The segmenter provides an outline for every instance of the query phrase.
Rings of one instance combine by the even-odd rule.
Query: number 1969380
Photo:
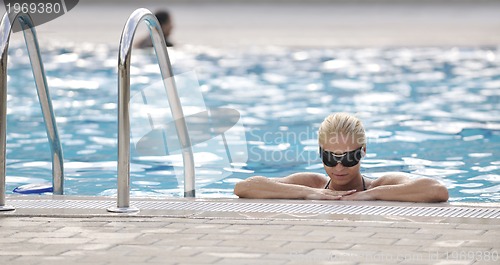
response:
[[[64,11],[61,4],[56,2],[57,3],[9,3],[5,4],[7,13],[20,13],[41,14],[56,14],[60,13]]]

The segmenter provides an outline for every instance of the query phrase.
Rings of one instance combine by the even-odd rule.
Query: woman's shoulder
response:
[[[314,188],[323,188],[326,184],[327,183],[329,178],[323,174],[311,172],[299,172],[287,176],[281,179],[280,178],[280,182],[292,184],[294,184],[306,186]]]
[[[400,172],[386,172],[382,174],[371,174],[373,175],[362,174],[363,177],[366,183],[367,190],[378,186],[391,185],[400,184],[405,182],[409,180],[408,174]]]

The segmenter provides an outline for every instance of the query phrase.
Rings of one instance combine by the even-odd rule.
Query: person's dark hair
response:
[[[158,19],[159,23],[163,25],[163,24],[168,23],[170,19],[170,15],[168,11],[157,11],[155,14],[156,18]]]

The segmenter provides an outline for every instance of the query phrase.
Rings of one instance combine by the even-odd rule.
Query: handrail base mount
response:
[[[135,213],[139,212],[139,209],[135,207],[124,207],[118,208],[120,207],[111,207],[107,209],[108,212],[117,213]]]
[[[12,211],[16,209],[12,206],[6,205],[2,205],[4,206],[0,206],[0,212],[5,211]]]

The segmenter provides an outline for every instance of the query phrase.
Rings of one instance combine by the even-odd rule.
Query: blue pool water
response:
[[[220,165],[221,152],[206,150],[195,155],[197,166],[197,195],[201,197],[231,197],[234,183],[253,175],[276,177],[300,171],[324,172],[317,155],[317,127],[327,114],[339,111],[354,113],[364,121],[368,136],[368,154],[362,164],[362,171],[373,178],[386,172],[401,171],[417,176],[429,176],[442,182],[449,188],[451,201],[475,201],[500,202],[500,51],[498,47],[472,48],[317,49],[279,48],[223,49],[187,46],[171,51],[176,74],[189,73],[196,78],[206,107],[213,108],[227,107],[238,110],[245,132],[246,162],[238,162],[237,170]],[[71,195],[116,195],[117,97],[117,50],[108,46],[82,45],[66,47],[43,47],[43,58],[64,151],[65,169],[65,193]],[[7,189],[11,191],[19,185],[51,181],[51,168],[49,150],[28,57],[24,47],[13,45],[10,50],[8,86]],[[174,171],[175,159],[142,155],[133,151],[131,171],[132,196],[181,196],[183,188]],[[132,66],[132,93],[147,89],[149,84],[161,80],[154,53],[134,51]],[[132,129],[136,125],[141,121],[132,120]]]

